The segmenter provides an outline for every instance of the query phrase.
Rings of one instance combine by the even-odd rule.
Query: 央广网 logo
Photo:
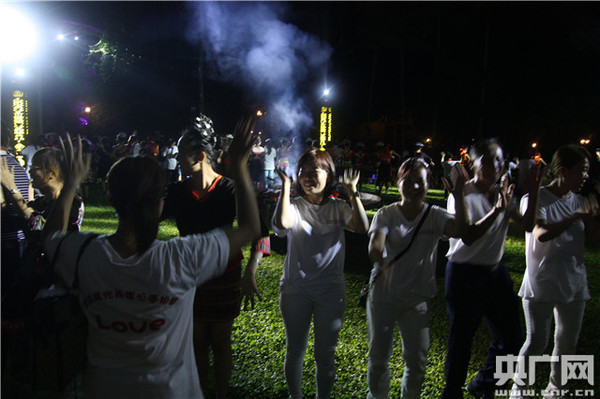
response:
[[[594,385],[594,355],[570,355],[554,356],[546,355],[525,357],[521,356],[508,355],[496,357],[496,370],[494,376],[497,380],[496,385],[500,386],[504,385],[512,379],[516,385],[523,386],[531,386],[535,381],[535,368],[537,363],[560,362],[561,374],[561,385],[565,385],[568,381],[577,380],[587,380],[589,385]]]

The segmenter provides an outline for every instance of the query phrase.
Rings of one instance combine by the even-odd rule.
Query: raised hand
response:
[[[251,114],[250,114],[239,119],[234,130],[234,136],[227,151],[232,164],[245,167],[250,155],[252,147],[256,141],[258,134],[253,132],[254,126],[256,122],[256,116]]]
[[[461,163],[457,163],[452,167],[451,175],[452,183],[446,177],[442,177],[442,181],[447,191],[451,192],[456,195],[457,194],[462,194],[464,190],[465,183],[469,180],[469,175],[465,167]]]
[[[501,211],[506,209],[509,205],[512,200],[513,195],[515,186],[513,183],[509,185],[509,181],[508,174],[504,174],[501,178],[499,191],[495,207]]]
[[[343,176],[340,176],[338,181],[344,187],[348,194],[352,194],[356,192],[356,187],[358,183],[360,176],[360,171],[349,168],[344,170]]]
[[[76,141],[76,148],[74,151],[72,139],[67,132],[67,140],[63,141],[59,136],[59,142],[64,158],[63,172],[64,174],[64,186],[71,185],[76,188],[88,175],[91,162],[91,154],[89,153],[83,154],[81,137],[78,134]]]
[[[6,158],[2,157],[0,165],[0,180],[2,185],[8,190],[12,190],[17,188],[14,178],[14,166],[9,169]]]
[[[290,187],[292,182],[292,177],[288,176],[285,170],[281,168],[277,167],[275,170],[281,180],[282,184],[282,189],[284,185],[285,186],[289,188]]]
[[[537,163],[531,165],[527,172],[522,181],[523,191],[530,193],[537,190],[540,187],[545,170],[545,167]]]

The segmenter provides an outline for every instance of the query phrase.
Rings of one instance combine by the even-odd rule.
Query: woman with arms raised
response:
[[[317,398],[329,398],[335,377],[334,355],[346,305],[344,275],[343,271],[345,250],[344,228],[365,234],[368,229],[368,219],[356,188],[359,174],[351,169],[345,171],[342,182],[349,195],[352,207],[342,200],[330,197],[335,187],[335,168],[329,153],[310,148],[299,158],[297,170],[297,192],[300,196],[290,200],[291,180],[282,169],[277,169],[282,182],[281,194],[273,218],[273,229],[278,236],[287,236],[287,252],[280,287],[280,306],[286,333],[285,375],[291,398],[301,398],[302,365],[306,349],[311,321],[314,316],[314,322]]]
[[[75,153],[69,139],[66,143],[67,170],[63,189],[49,217],[44,230],[47,250],[51,257],[56,257],[56,270],[66,285],[79,287],[81,304],[90,323],[88,342],[88,367],[84,375],[83,389],[86,398],[202,398],[195,363],[192,342],[192,307],[196,286],[224,272],[229,258],[238,254],[241,247],[259,235],[260,228],[258,211],[246,164],[253,141],[252,131],[253,119],[238,122],[235,138],[230,148],[238,208],[239,227],[226,232],[218,228],[208,233],[163,241],[156,240],[166,181],[165,173],[154,159],[143,157],[125,157],[112,167],[108,177],[109,197],[119,216],[119,224],[116,233],[99,237],[88,245],[77,264],[76,257],[87,235],[83,234],[64,235],[72,197],[78,184],[88,175],[89,157],[82,157],[80,139]]]

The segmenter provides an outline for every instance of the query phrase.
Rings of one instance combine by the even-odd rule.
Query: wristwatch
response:
[[[18,193],[19,195],[20,193],[20,192],[18,188],[15,188],[9,191],[11,192],[9,193],[13,194],[13,195]]]

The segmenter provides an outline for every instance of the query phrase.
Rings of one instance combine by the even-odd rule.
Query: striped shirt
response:
[[[9,170],[14,167],[14,180],[18,190],[19,190],[27,202],[30,200],[29,195],[29,187],[30,183],[28,174],[13,155],[4,150],[0,150],[0,154],[4,160],[6,159]],[[1,240],[21,240],[25,238],[22,229],[14,229],[10,228],[8,229],[2,228]],[[8,212],[14,215],[16,212],[12,203],[12,194],[3,188],[5,199],[7,202]]]

